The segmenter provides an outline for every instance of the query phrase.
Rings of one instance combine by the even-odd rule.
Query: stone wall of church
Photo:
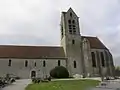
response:
[[[68,12],[67,12],[64,14],[62,14],[61,21],[61,27],[63,27],[63,35],[61,39],[61,45],[62,45],[64,49],[65,55],[68,58],[67,63],[69,65],[67,65],[70,75],[72,76],[76,74],[83,74],[83,65],[84,65],[81,59],[81,38],[79,24],[79,19],[77,15],[76,15],[72,9],[69,9]]]
[[[106,58],[106,56],[105,52],[109,53],[107,52],[109,51],[108,50],[100,49],[91,49],[91,52],[94,52],[95,56],[96,63],[96,67],[92,67],[93,75],[98,76],[100,75],[100,73],[104,76],[111,75],[111,73],[109,73],[112,69],[113,68],[109,68],[112,66],[109,61],[110,60],[110,56],[108,53],[108,56],[107,57],[109,58]],[[101,52],[103,52],[104,60],[105,66],[102,66],[102,59],[100,55]]]
[[[84,64],[85,64],[84,68],[86,76],[88,75],[95,76],[100,76],[100,74],[104,75],[105,76],[109,75],[112,76],[114,75],[114,65],[112,56],[110,52],[108,51],[110,50],[100,49],[94,49],[90,48],[90,46],[89,42],[85,37],[82,41],[83,53]],[[95,55],[95,62],[96,66],[93,66],[92,53],[91,55],[92,51]],[[101,53],[103,53],[103,57],[105,66],[102,65],[102,60]]]
[[[82,47],[83,55],[84,65],[85,75],[88,76],[92,74],[93,73],[92,70],[92,62],[91,58],[92,60],[91,56],[91,52],[90,45],[88,40],[84,38],[82,42],[82,46],[83,48]]]
[[[36,76],[39,77],[45,77],[46,75],[49,76],[49,74],[50,70],[54,68],[56,66],[58,66],[58,60],[60,60],[60,65],[66,67],[66,61],[65,59],[12,59],[11,57],[10,61],[11,59],[11,66],[8,66],[9,62],[9,59],[0,59],[0,77],[4,76],[9,73],[10,74],[12,74],[18,76],[22,78],[30,78],[31,76],[31,71],[34,71],[32,70],[36,71]],[[25,67],[25,61],[27,60],[28,61],[28,65],[29,66]],[[43,65],[43,61],[45,61],[45,68]],[[36,67],[35,65],[36,62]]]
[[[66,44],[67,50],[66,48],[67,55],[66,55],[68,58],[68,64],[71,76],[75,75],[76,74],[82,74],[83,70],[82,72],[83,68],[82,67],[84,66],[81,66],[85,64],[82,64],[81,57],[81,52],[80,41],[80,37],[73,37],[75,38],[67,36],[70,38],[66,38],[67,40],[66,39]],[[72,44],[72,40],[76,41],[75,42],[75,44]],[[74,67],[74,63],[76,63],[76,67]]]

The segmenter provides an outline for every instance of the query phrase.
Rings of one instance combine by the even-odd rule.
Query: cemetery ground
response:
[[[98,85],[100,81],[94,80],[80,79],[82,80],[68,80],[54,81],[47,82],[37,83],[30,84],[24,89],[27,90],[86,90],[87,88],[91,88],[97,86]]]

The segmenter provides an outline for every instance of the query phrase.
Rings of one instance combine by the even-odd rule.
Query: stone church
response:
[[[40,77],[44,77],[49,76],[49,74],[50,70],[57,66],[63,66],[67,68],[69,72],[70,76],[76,75],[76,74],[88,76],[98,76],[102,75],[107,76],[107,75],[112,76],[114,75],[114,66],[113,59],[112,55],[109,50],[98,38],[99,37],[82,36],[80,33],[79,18],[74,11],[73,11],[71,7],[67,12],[62,12],[61,15],[61,26],[60,24],[61,30],[60,28],[61,34],[61,46],[27,46],[7,45],[0,45],[0,77],[4,76],[7,74],[18,76],[21,78],[30,78],[33,76]]]

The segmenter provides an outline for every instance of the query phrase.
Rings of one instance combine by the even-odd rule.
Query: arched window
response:
[[[105,57],[107,67],[109,64],[109,56],[106,50],[105,52]]]
[[[105,62],[103,52],[101,52],[101,61],[103,68],[105,66]]]
[[[43,67],[45,67],[46,66],[46,62],[44,60],[43,62]]]
[[[60,60],[58,60],[58,66],[60,66]]]
[[[96,67],[95,53],[93,52],[91,52],[92,60],[92,66],[95,67]]]
[[[13,61],[9,60],[8,66],[11,66],[11,62]]]
[[[68,23],[71,24],[71,20],[68,20]]]
[[[25,63],[25,67],[29,66],[28,65],[28,61],[26,59]]]
[[[72,13],[70,11],[70,17],[72,17]]]
[[[72,20],[72,23],[75,24],[75,20]]]
[[[74,68],[78,67],[76,65],[76,61],[74,61]]]
[[[36,67],[36,62],[34,62],[34,66]]]

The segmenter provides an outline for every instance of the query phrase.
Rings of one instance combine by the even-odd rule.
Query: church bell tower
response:
[[[71,7],[67,12],[62,12],[61,17],[61,44],[64,50],[66,57],[68,58],[67,63],[67,67],[71,76],[75,75],[76,74],[83,74],[83,65],[82,54],[81,50],[82,52],[82,47],[80,46],[82,46],[81,42],[82,44],[81,38],[79,24],[79,18],[76,14],[72,9]]]

